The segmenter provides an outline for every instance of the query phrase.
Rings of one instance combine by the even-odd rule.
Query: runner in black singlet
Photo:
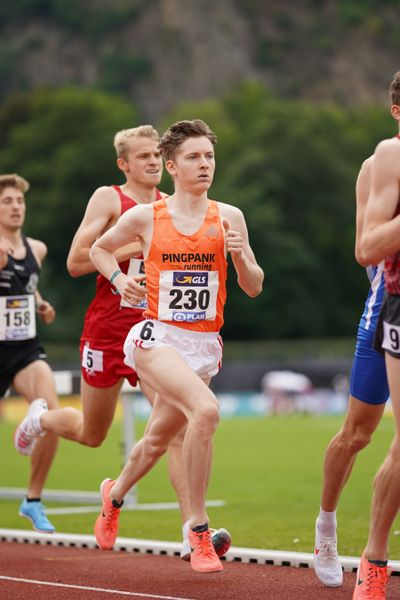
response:
[[[36,314],[40,316],[45,323],[51,323],[55,317],[55,312],[52,306],[41,298],[38,288],[39,275],[41,264],[47,253],[47,249],[44,243],[24,236],[21,229],[24,222],[26,208],[24,195],[30,186],[22,177],[15,175],[0,175],[0,399],[4,396],[11,386],[30,403],[32,407],[45,405],[51,408],[57,407],[57,397],[53,375],[44,350],[41,346],[36,333]],[[26,497],[20,505],[19,513],[30,520],[36,530],[48,533],[55,529],[46,516],[41,501],[41,493],[56,451],[58,438],[52,433],[39,438],[35,444],[25,450],[27,454],[31,454],[31,473]]]

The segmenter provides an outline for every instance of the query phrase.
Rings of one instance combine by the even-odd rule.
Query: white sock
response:
[[[41,409],[37,407],[34,408],[37,409],[33,411],[31,417],[31,421],[32,427],[36,435],[40,435],[44,433],[44,431],[41,426],[40,419],[40,418],[44,411]]]
[[[320,512],[317,521],[317,528],[320,535],[324,537],[331,537],[335,536],[336,532],[337,523],[336,516],[336,510],[331,512],[325,511],[320,507]]]
[[[190,521],[188,520],[183,524],[182,529],[183,540],[184,539],[189,537],[189,528],[190,530],[189,524],[190,526]]]

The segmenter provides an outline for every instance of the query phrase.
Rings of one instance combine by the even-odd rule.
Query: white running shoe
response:
[[[314,570],[319,580],[325,585],[331,587],[337,587],[342,585],[343,581],[343,573],[342,566],[340,562],[337,550],[337,539],[336,534],[332,537],[324,537],[319,534],[317,526],[316,525],[314,556]]]
[[[31,403],[27,414],[15,431],[14,438],[14,446],[19,453],[23,455],[31,455],[34,446],[39,436],[44,434],[40,427],[40,416],[48,410],[47,404],[44,399],[36,399]]]

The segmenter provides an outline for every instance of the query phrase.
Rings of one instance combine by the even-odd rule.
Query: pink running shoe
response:
[[[119,524],[119,516],[121,508],[115,505],[115,499],[113,502],[109,497],[109,493],[115,482],[115,481],[107,477],[101,484],[100,489],[102,500],[102,508],[98,517],[95,523],[94,532],[99,547],[104,550],[112,549],[118,534]]]
[[[192,530],[189,531],[189,537],[191,549],[191,556],[190,560],[192,569],[198,572],[205,573],[217,572],[222,570],[223,568],[222,564],[213,546],[210,529],[205,531],[195,532]]]
[[[386,588],[390,572],[387,566],[385,567],[379,567],[373,564],[362,555],[357,572],[357,578],[353,596],[353,600],[386,600]]]

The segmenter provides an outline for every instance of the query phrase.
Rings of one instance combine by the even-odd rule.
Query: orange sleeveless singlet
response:
[[[148,307],[144,313],[144,317],[161,321],[186,329],[199,332],[218,332],[223,324],[223,314],[226,296],[227,261],[225,255],[224,234],[216,201],[209,200],[206,216],[200,228],[192,235],[181,234],[174,225],[164,198],[153,203],[154,215],[154,225],[153,236],[148,256],[145,261],[145,266]]]

